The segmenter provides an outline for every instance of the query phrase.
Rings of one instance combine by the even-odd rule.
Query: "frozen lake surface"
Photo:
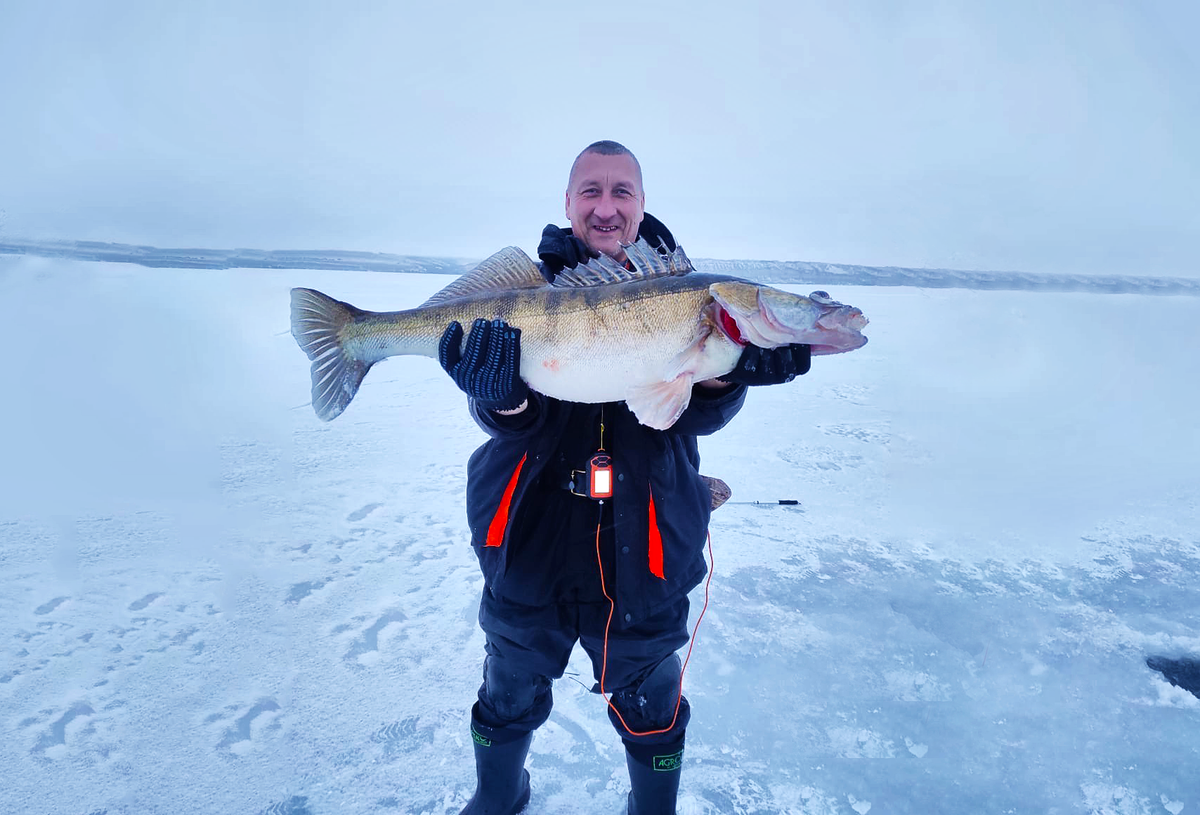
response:
[[[798,498],[800,507],[730,503],[713,514],[711,599],[685,679],[693,709],[679,811],[686,813],[1188,813],[1200,810],[1200,700],[1146,667],[1147,656],[1200,656],[1200,512],[1197,495],[1200,297],[829,286],[832,295],[869,315],[868,346],[849,355],[814,359],[812,373],[789,385],[755,390],[731,426],[701,442],[704,472],[727,480],[738,503]],[[445,275],[287,270],[157,270],[128,265],[0,255],[0,297],[10,335],[0,422],[6,434],[0,514],[0,811],[36,815],[458,813],[475,784],[467,717],[480,677],[483,639],[474,619],[482,583],[462,513],[466,458],[483,439],[451,382],[431,359],[391,359],[376,367],[343,417],[324,425],[310,410],[308,364],[288,332],[288,288],[308,285],[369,310],[415,306],[447,282]],[[621,812],[627,786],[621,746],[579,650],[531,751],[532,813]]]

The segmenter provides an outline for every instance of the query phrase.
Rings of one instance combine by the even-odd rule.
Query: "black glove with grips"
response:
[[[793,344],[771,349],[766,349],[753,345],[747,345],[733,370],[727,374],[717,377],[722,381],[750,386],[782,384],[808,372],[811,364],[811,346],[806,344]]]
[[[548,282],[553,282],[555,276],[566,268],[574,268],[581,263],[586,263],[589,259],[598,257],[599,253],[593,250],[569,231],[549,223],[543,231],[541,240],[538,247],[538,255],[542,262],[541,272]]]
[[[652,248],[661,251],[664,245],[668,252],[674,252],[677,248],[676,242],[668,228],[659,220],[651,214],[644,212],[638,231],[638,237],[646,240]]]
[[[462,325],[456,321],[450,323],[440,339],[438,350],[439,362],[459,387],[482,407],[491,410],[511,410],[520,406],[528,396],[529,388],[520,377],[520,330],[511,327],[502,320],[476,319],[473,324],[464,348],[460,351],[463,335]]]

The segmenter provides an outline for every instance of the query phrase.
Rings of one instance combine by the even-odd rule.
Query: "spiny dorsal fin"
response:
[[[681,247],[666,255],[654,250],[644,238],[639,238],[635,243],[624,246],[627,256],[634,267],[633,271],[605,255],[571,269],[565,269],[555,277],[553,285],[557,287],[584,287],[649,279],[667,276],[681,276],[695,270]]]
[[[537,288],[546,285],[546,281],[535,263],[519,247],[511,246],[499,251],[479,264],[476,268],[464,274],[427,300],[422,306],[427,306],[453,299],[483,292]]]

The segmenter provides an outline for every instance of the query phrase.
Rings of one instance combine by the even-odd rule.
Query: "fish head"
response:
[[[766,348],[773,348],[791,344],[809,344],[813,355],[828,355],[854,350],[866,344],[867,338],[860,332],[869,322],[860,309],[836,302],[824,291],[814,291],[807,297],[744,281],[723,281],[710,285],[709,291],[720,311],[714,321],[734,341]]]

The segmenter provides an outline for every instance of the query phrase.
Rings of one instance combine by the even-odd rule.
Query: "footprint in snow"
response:
[[[396,756],[414,752],[434,741],[434,731],[432,727],[419,727],[419,717],[413,716],[402,720],[385,724],[370,736],[370,740],[382,747],[385,758],[389,759]]]
[[[239,756],[254,751],[259,740],[282,729],[280,719],[282,708],[273,698],[265,697],[248,706],[238,704],[226,706],[221,712],[211,714],[205,719],[204,724],[224,724],[222,734],[216,746],[217,751],[226,751]]]
[[[867,425],[853,424],[830,425],[820,426],[820,430],[828,435],[857,441],[876,446],[885,446],[891,441],[891,434],[884,429]]]
[[[69,599],[69,597],[64,596],[51,599],[34,610],[34,614],[38,616],[42,616],[50,614]]]
[[[159,634],[159,645],[148,649],[149,653],[162,653],[170,648],[185,645],[200,630],[196,627],[192,626],[180,630],[172,634]],[[193,643],[192,649],[195,654],[203,650],[203,642]]]
[[[300,582],[292,585],[284,602],[289,605],[296,605],[315,592],[323,588],[332,582],[333,578],[327,577],[320,579]]]
[[[314,815],[307,805],[309,799],[305,796],[292,796],[285,800],[285,801],[274,803],[260,811],[259,815]]]
[[[375,619],[358,637],[342,659],[354,666],[365,666],[378,661],[380,649],[380,637],[383,631],[389,626],[406,622],[408,618],[400,609],[394,609],[385,612]],[[350,626],[339,626],[335,633],[349,630]],[[365,621],[366,617],[355,618],[357,622]]]
[[[148,594],[133,602],[128,606],[127,610],[137,612],[145,609],[157,600],[166,594],[162,592]]]
[[[383,506],[381,503],[373,503],[365,506],[355,511],[348,515],[346,520],[353,523],[363,520],[375,510]]]
[[[72,741],[79,735],[89,732],[92,728],[89,719],[97,713],[87,702],[76,702],[59,715],[45,710],[34,716],[21,721],[21,726],[26,727],[45,723],[47,718],[52,718],[47,728],[41,733],[31,751],[37,758],[52,759],[60,758],[67,752],[68,740]]]

